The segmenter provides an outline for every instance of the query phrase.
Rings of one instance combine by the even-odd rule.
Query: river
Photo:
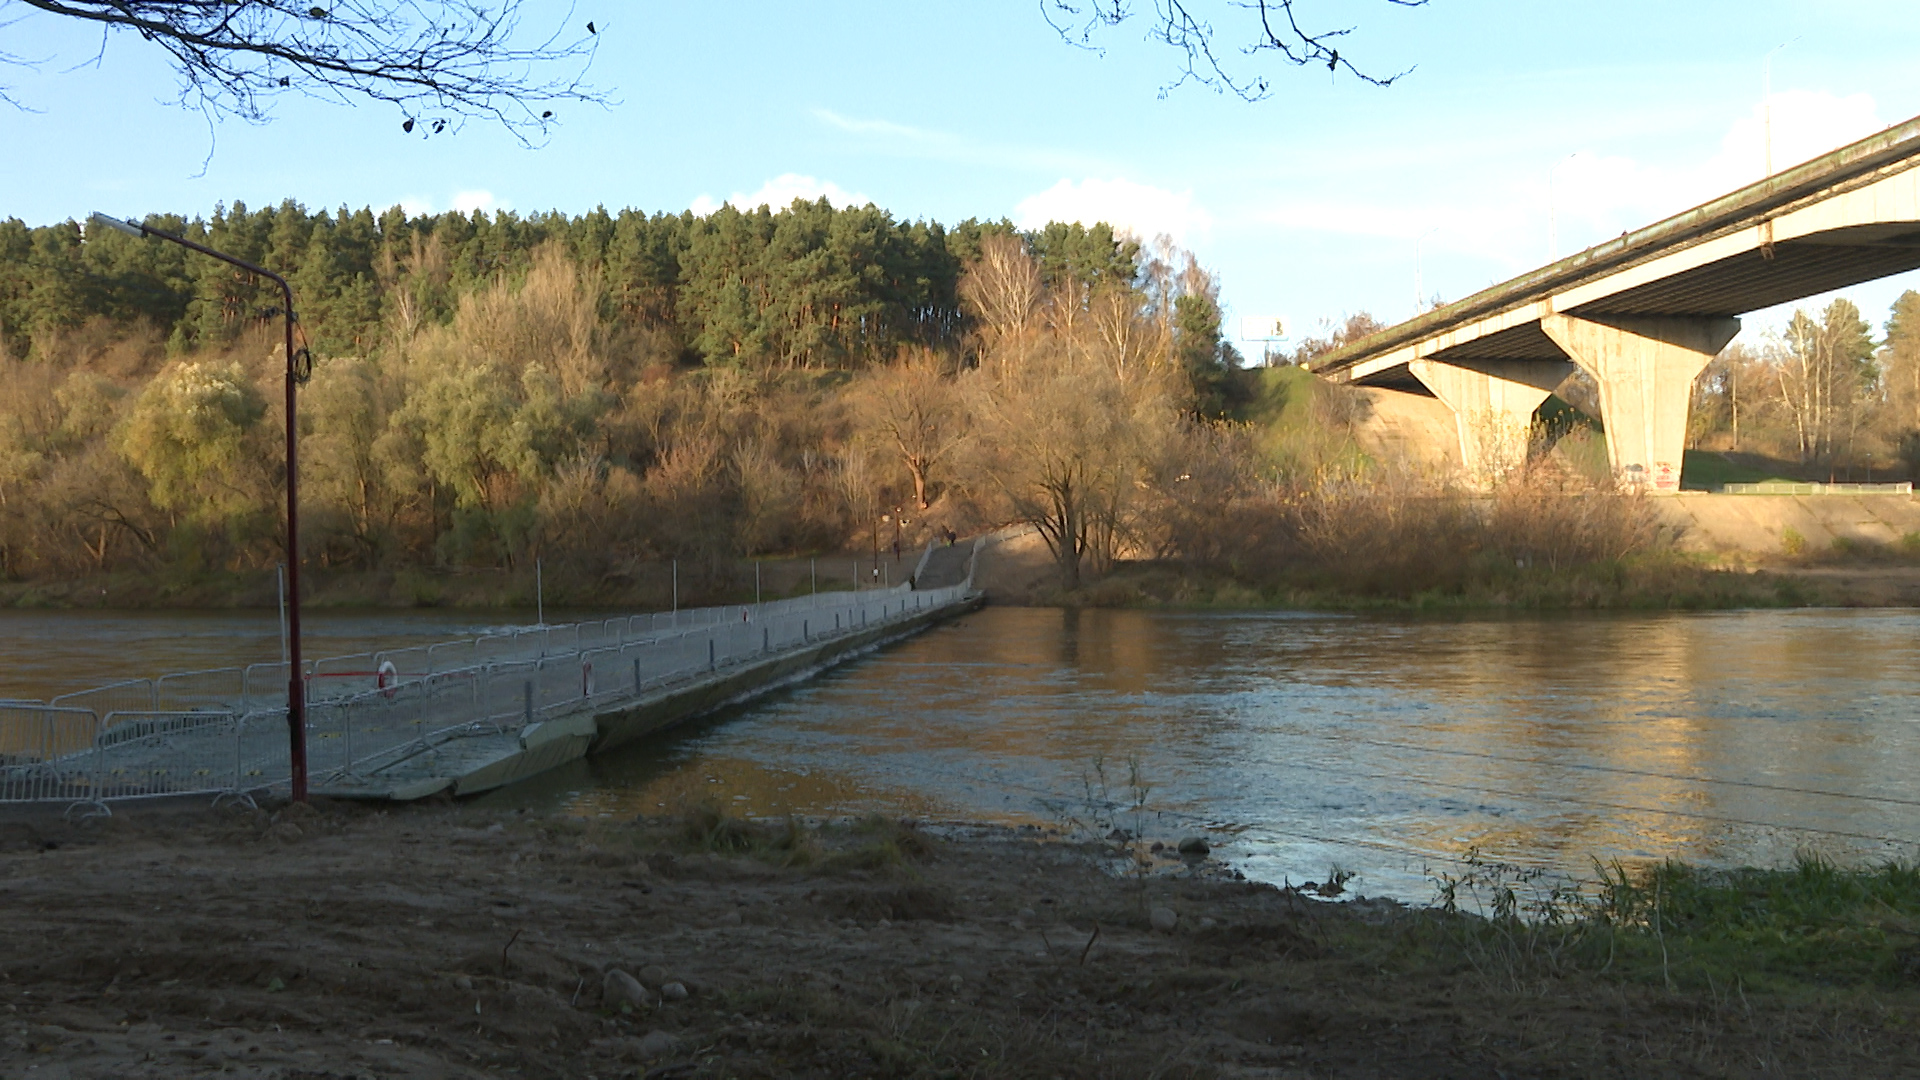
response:
[[[1679,858],[1714,865],[1779,865],[1810,849],[1847,861],[1913,856],[1920,836],[1920,787],[1913,766],[1920,743],[1920,612],[1859,610],[1436,618],[1274,613],[1213,614],[989,608],[788,690],[661,738],[487,797],[491,801],[595,815],[656,812],[707,799],[751,815],[910,814],[939,819],[1123,827],[1165,841],[1204,831],[1223,842],[1218,853],[1253,879],[1323,880],[1335,865],[1355,873],[1352,889],[1420,901],[1466,854],[1589,877],[1595,861]],[[273,616],[0,612],[0,696],[41,696],[48,678],[88,685],[130,660],[139,674],[278,656]],[[310,631],[319,643],[414,643],[471,633],[506,620],[429,613],[317,614]]]

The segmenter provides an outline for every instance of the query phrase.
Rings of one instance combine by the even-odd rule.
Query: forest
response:
[[[961,528],[1013,506],[1010,485],[957,484],[960,457],[998,444],[972,420],[1024,391],[1006,363],[996,392],[974,401],[961,385],[985,342],[1019,339],[1052,296],[1074,305],[1066,337],[1110,333],[1122,383],[1138,370],[1178,423],[1228,368],[1214,283],[1190,256],[1163,243],[1151,253],[1102,224],[1018,232],[1007,222],[905,223],[874,207],[837,209],[824,201],[713,214],[437,215],[222,206],[205,220],[153,215],[144,222],[283,272],[294,285],[302,345],[316,358],[300,399],[304,560],[321,568],[516,567],[536,557],[596,581],[666,557],[716,572],[737,557],[843,548],[904,499],[918,512],[939,503]],[[34,229],[11,219],[0,231],[0,574],[18,580],[130,571],[256,570],[284,559],[278,513],[285,487],[278,293],[229,266],[166,243],[65,224]],[[1020,377],[1072,379],[1076,371],[1035,354]],[[1163,378],[1169,361],[1187,363],[1190,377]]]
[[[631,599],[647,568],[677,560],[691,588],[724,592],[742,559],[865,550],[1020,521],[1036,527],[1054,556],[1064,596],[1123,562],[1173,562],[1221,571],[1242,582],[1402,595],[1470,591],[1537,564],[1557,570],[1629,558],[1652,543],[1646,508],[1552,446],[1577,426],[1543,427],[1533,460],[1486,495],[1361,450],[1362,402],[1289,366],[1378,327],[1364,312],[1324,326],[1271,368],[1247,368],[1222,336],[1218,281],[1165,237],[1146,244],[1104,225],[1018,230],[1007,221],[904,222],[880,209],[799,200],[783,210],[439,215],[221,206],[208,217],[150,216],[145,221],[286,274],[295,289],[300,342],[315,359],[300,401],[303,564],[324,573],[514,574],[538,559],[578,601]],[[66,224],[33,228],[9,219],[0,235],[0,578],[20,583],[124,575],[160,580],[267,572],[285,557],[279,516],[285,488],[278,293],[243,273],[170,244]],[[1808,470],[1876,464],[1883,476],[1920,451],[1920,295],[1905,295],[1880,338],[1846,300],[1795,318],[1786,333],[1726,352],[1696,386],[1693,444]],[[1560,390],[1576,418],[1598,413],[1579,377]]]

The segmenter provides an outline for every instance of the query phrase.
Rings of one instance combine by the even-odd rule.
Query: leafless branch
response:
[[[348,103],[373,99],[399,108],[406,131],[434,135],[476,117],[497,121],[525,142],[545,132],[555,116],[552,106],[564,102],[604,103],[605,97],[582,80],[595,54],[598,30],[590,21],[576,38],[561,29],[530,43],[521,35],[522,0],[502,0],[491,8],[479,0],[330,0],[251,0],[0,0],[0,11],[14,4],[102,25],[106,32],[128,30],[168,52],[179,81],[179,103],[217,116],[234,116],[257,123],[269,119],[272,100],[287,92]],[[544,74],[557,66],[568,73],[552,77]],[[561,26],[574,22],[571,6]]]
[[[1096,41],[1099,34],[1141,16],[1149,20],[1148,40],[1172,47],[1182,56],[1178,76],[1161,88],[1162,96],[1189,81],[1254,102],[1270,96],[1274,88],[1266,74],[1238,72],[1232,54],[1253,58],[1270,53],[1291,66],[1323,65],[1334,74],[1344,68],[1352,77],[1376,86],[1388,86],[1409,73],[1411,68],[1388,75],[1373,74],[1358,67],[1339,48],[1340,41],[1355,31],[1353,26],[1313,31],[1301,26],[1295,0],[1218,0],[1231,14],[1241,45],[1223,45],[1220,33],[1199,5],[1213,0],[1151,0],[1151,15],[1135,10],[1133,0],[1041,0],[1042,14],[1067,43],[1105,53]],[[1429,0],[1382,0],[1397,7],[1424,7]]]

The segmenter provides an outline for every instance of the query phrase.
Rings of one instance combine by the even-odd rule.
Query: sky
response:
[[[1920,113],[1920,10],[1909,0],[1552,3],[1433,0],[1414,8],[1377,0],[1296,0],[1304,24],[1354,28],[1339,47],[1368,73],[1408,72],[1384,89],[1327,70],[1248,61],[1230,49],[1249,35],[1245,12],[1224,0],[1200,0],[1238,70],[1267,74],[1274,92],[1258,103],[1175,82],[1181,56],[1147,40],[1144,18],[1105,33],[1094,50],[1063,43],[1034,0],[689,4],[525,0],[525,26],[542,31],[595,21],[599,51],[587,76],[608,102],[563,106],[548,140],[532,149],[483,121],[435,137],[404,133],[393,107],[283,97],[268,124],[209,120],[174,103],[175,79],[157,48],[129,34],[110,34],[0,0],[0,86],[17,106],[0,105],[0,215],[40,225],[89,214],[210,213],[220,203],[470,210],[708,209],[826,195],[838,205],[871,201],[906,219],[1108,220],[1146,239],[1165,232],[1219,275],[1233,335],[1242,318],[1282,316],[1295,338],[1362,309],[1392,323],[1412,314],[1417,296],[1464,297],[1562,256],[1759,179],[1763,171],[1762,111],[1770,55],[1775,165],[1782,168]],[[1920,272],[1846,290],[1876,326]],[[1744,339],[1781,324],[1788,308],[1750,314]]]

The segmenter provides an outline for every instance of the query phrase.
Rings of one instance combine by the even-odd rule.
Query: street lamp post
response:
[[[1764,156],[1764,177],[1770,177],[1774,174],[1773,159],[1771,83],[1771,62],[1774,54],[1797,42],[1801,38],[1797,36],[1776,46],[1765,54],[1763,65],[1763,134]]]
[[[293,327],[296,320],[291,287],[284,277],[264,268],[179,236],[95,212],[88,221],[137,237],[162,239],[219,260],[275,283],[282,290],[285,358],[286,498],[286,532],[287,656],[289,665],[288,714],[291,796],[295,802],[307,802],[308,786],[305,730],[306,716],[301,642],[298,527],[296,388],[310,377],[310,368],[302,368],[302,356],[294,352]]]
[[[1424,241],[1439,230],[1439,225],[1430,228],[1416,240],[1415,295],[1416,301],[1413,313],[1416,318],[1426,309],[1426,299],[1424,293],[1422,256]]]
[[[1549,169],[1549,195],[1550,263],[1558,262],[1557,195],[1557,173],[1560,167],[1580,155],[1582,151],[1573,151],[1560,159]]]

